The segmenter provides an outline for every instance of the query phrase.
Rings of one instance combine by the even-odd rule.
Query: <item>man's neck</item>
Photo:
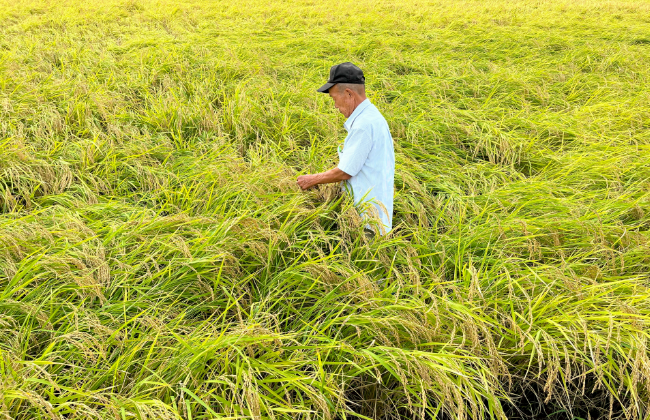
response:
[[[350,117],[362,102],[363,103],[367,98],[364,94],[363,96],[360,95],[354,98],[355,100],[354,108],[350,114]]]

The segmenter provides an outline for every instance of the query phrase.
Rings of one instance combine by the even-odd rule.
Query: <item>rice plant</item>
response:
[[[650,2],[621,0],[358,1],[351,5],[328,0],[196,1],[107,0],[103,2],[0,0],[0,414],[6,419],[597,419],[650,419]],[[336,146],[344,137],[343,120],[327,97],[316,93],[332,64],[351,60],[365,71],[369,96],[390,122],[397,155],[394,231],[369,242],[351,199],[331,184],[302,193],[295,182],[298,175],[328,169],[336,163]]]

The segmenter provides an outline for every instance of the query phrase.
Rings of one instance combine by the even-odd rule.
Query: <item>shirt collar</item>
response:
[[[348,131],[351,129],[352,125],[357,117],[371,104],[369,100],[370,99],[366,99],[361,103],[360,103],[350,116],[348,118],[344,124],[344,128]]]

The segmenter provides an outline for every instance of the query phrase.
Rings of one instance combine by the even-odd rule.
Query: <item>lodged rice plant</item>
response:
[[[0,1],[0,417],[8,419],[605,419],[650,419],[650,4],[646,1],[426,1],[361,0],[354,3],[264,0],[260,2],[113,0],[97,3],[40,0]],[[387,118],[394,138],[397,158],[394,229],[389,235],[367,242],[358,212],[336,184],[301,192],[294,181],[299,174],[325,170],[336,164],[336,145],[344,138],[343,119],[326,96],[314,92],[326,79],[330,65],[350,60],[366,71],[368,95]]]

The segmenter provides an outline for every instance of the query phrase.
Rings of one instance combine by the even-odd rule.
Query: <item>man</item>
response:
[[[361,69],[349,62],[332,66],[328,82],[316,91],[327,94],[334,100],[334,105],[347,119],[344,126],[348,133],[341,149],[339,145],[339,166],[325,172],[299,176],[297,180],[299,186],[304,190],[319,184],[331,183],[345,181],[353,191],[355,205],[373,204],[361,212],[365,218],[374,213],[380,218],[379,233],[383,235],[392,229],[393,198],[395,163],[393,142],[387,122],[375,106],[365,96],[365,78]]]

